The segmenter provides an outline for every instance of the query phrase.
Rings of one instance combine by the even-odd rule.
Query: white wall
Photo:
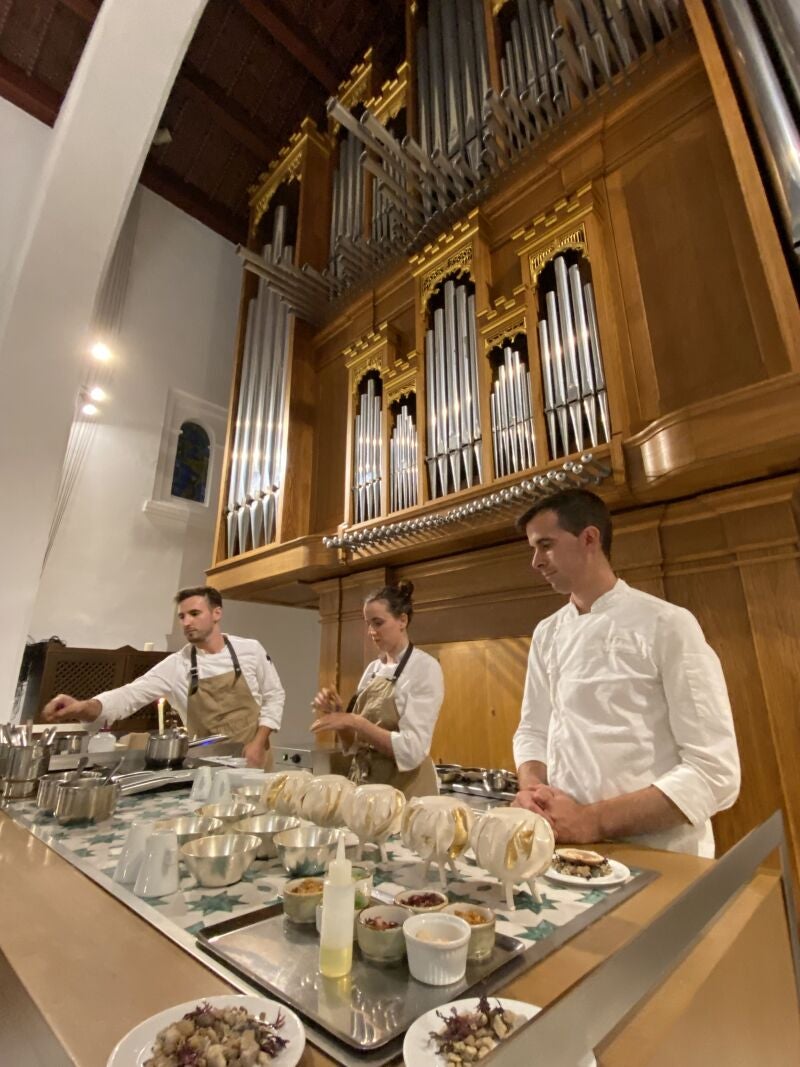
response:
[[[56,634],[72,646],[109,647],[153,641],[157,650],[173,646],[173,593],[182,585],[201,583],[210,560],[217,494],[204,519],[187,527],[141,511],[144,501],[152,497],[168,389],[177,388],[226,408],[232,370],[232,354],[241,272],[232,245],[148,190],[142,190],[129,284],[115,357],[110,401],[105,406],[90,450],[41,579],[30,635],[37,639]],[[260,639],[275,660],[287,692],[287,711],[281,744],[305,744],[309,702],[314,693],[319,655],[319,627],[316,612],[227,602],[225,620],[228,631]],[[32,177],[43,158],[50,129],[0,99],[0,142],[9,147],[0,170],[0,253],[9,247],[22,227]],[[0,257],[0,285],[6,262]]]

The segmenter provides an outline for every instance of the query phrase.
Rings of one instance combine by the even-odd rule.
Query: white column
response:
[[[0,722],[9,719],[19,665],[35,601],[76,391],[80,384],[95,297],[164,106],[206,0],[104,0],[55,126],[25,235],[10,275],[11,292],[0,328],[0,493],[3,520],[0,532],[0,586],[5,629],[0,644]]]

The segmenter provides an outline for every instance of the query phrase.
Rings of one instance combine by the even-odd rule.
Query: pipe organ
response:
[[[596,489],[617,513],[614,563],[623,578],[696,612],[729,677],[749,792],[747,806],[719,816],[714,830],[723,848],[784,802],[800,826],[800,792],[774,784],[792,779],[792,731],[783,709],[795,706],[789,645],[771,639],[772,628],[793,633],[800,593],[796,567],[800,388],[800,313],[790,270],[715,30],[698,0],[407,0],[405,59],[387,81],[370,52],[327,103],[324,130],[307,118],[253,188],[228,436],[211,582],[233,598],[320,608],[322,628],[320,682],[351,692],[364,669],[363,595],[387,582],[408,576],[415,584],[414,640],[440,656],[447,692],[434,751],[448,760],[475,762],[464,737],[495,751],[495,766],[510,760],[530,627],[561,603],[530,576],[528,551],[513,526],[522,509],[561,488]]]

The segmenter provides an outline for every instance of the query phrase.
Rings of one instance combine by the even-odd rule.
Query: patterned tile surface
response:
[[[558,886],[544,878],[538,880],[539,902],[524,888],[519,887],[514,897],[514,910],[509,912],[501,886],[468,858],[457,861],[457,875],[448,873],[448,891],[452,901],[462,901],[491,906],[497,913],[497,931],[534,942],[542,941],[564,925],[593,908],[604,904],[615,889]],[[112,819],[96,825],[60,827],[54,818],[38,812],[32,800],[8,804],[7,812],[18,821],[56,839],[59,846],[111,878],[133,820],[156,820],[194,813],[199,802],[189,800],[188,789],[122,798]],[[278,860],[257,860],[239,883],[220,889],[200,888],[182,864],[179,892],[144,902],[163,918],[193,935],[203,927],[269,905],[279,899],[287,876]],[[374,883],[390,895],[405,888],[439,887],[431,878],[426,879],[419,860],[395,838],[388,843],[388,863],[377,862]],[[366,853],[365,859],[380,858],[377,851]]]

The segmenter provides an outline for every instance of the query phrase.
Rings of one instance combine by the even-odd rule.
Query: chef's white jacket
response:
[[[618,579],[613,589],[596,600],[587,614],[581,614],[571,602],[535,627],[530,648],[520,724],[513,740],[516,766],[533,759],[547,764],[548,782],[586,805],[653,785],[663,792],[685,815],[690,823],[630,839],[653,847],[707,856],[715,854],[710,815],[735,803],[740,783],[740,765],[728,694],[718,657],[706,642],[698,622],[689,611],[635,589]]]
[[[101,715],[89,727],[94,729],[126,717],[155,700],[165,697],[186,724],[188,694],[190,682],[191,644],[186,644],[183,648],[167,657],[134,681],[116,689],[99,694],[96,698],[102,705]],[[259,724],[278,730],[281,724],[284,702],[284,692],[277,672],[263,647],[257,640],[228,635],[239,661],[243,677],[259,708]],[[220,652],[212,653],[198,649],[197,659],[199,680],[234,671],[231,655],[226,645]]]

